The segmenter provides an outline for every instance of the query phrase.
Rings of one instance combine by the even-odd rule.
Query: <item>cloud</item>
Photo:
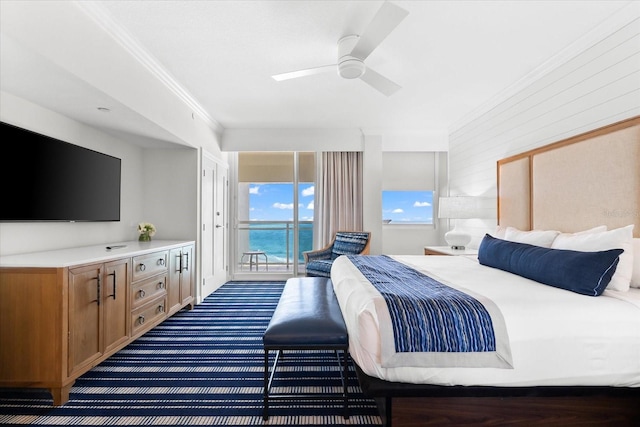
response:
[[[315,187],[313,186],[311,186],[307,188],[302,190],[302,193],[301,193],[303,197],[313,196],[314,194]]]
[[[400,208],[392,210],[392,213],[398,214],[399,213],[404,213],[404,210]]]
[[[258,195],[259,193],[259,186],[254,186],[249,188],[249,194],[254,194]]]
[[[422,202],[416,201],[415,203],[414,201],[413,207],[426,207],[431,206],[431,203],[427,202]]]
[[[312,201],[307,205],[306,209],[313,210],[314,208],[314,202]]]
[[[278,209],[283,209],[283,210],[287,209],[291,210],[294,206],[292,202],[288,204],[276,202],[271,206]]]

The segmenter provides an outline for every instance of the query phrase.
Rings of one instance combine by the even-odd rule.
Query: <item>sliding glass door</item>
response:
[[[270,278],[290,277],[304,273],[304,262],[302,252],[312,249],[314,208],[315,153],[282,152],[238,152],[236,196],[237,204],[236,211],[235,266],[234,277],[251,279],[260,276]]]

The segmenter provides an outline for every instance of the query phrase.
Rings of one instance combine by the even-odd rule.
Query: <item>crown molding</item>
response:
[[[589,49],[616,32],[628,25],[640,25],[640,0],[631,0],[628,4],[606,18],[602,22],[587,33],[540,65],[512,85],[499,92],[482,105],[463,116],[451,125],[449,129],[450,135],[454,132],[492,110],[500,104],[567,62]]]
[[[215,131],[221,133],[224,131],[224,127],[211,117],[208,113],[194,97],[161,65],[159,61],[140,44],[132,35],[113,19],[109,13],[101,6],[97,2],[91,1],[75,1],[74,3],[133,57],[149,71],[183,102],[209,126]]]

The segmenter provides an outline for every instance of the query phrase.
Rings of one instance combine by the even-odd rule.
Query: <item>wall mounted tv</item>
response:
[[[120,159],[5,123],[0,121],[0,137],[2,141],[2,154],[0,162],[0,171],[2,202],[0,206],[0,222],[64,221],[120,221],[121,187],[121,163]]]

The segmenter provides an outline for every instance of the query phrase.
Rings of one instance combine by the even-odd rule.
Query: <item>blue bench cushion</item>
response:
[[[265,348],[284,349],[302,349],[344,347],[348,345],[348,336],[346,327],[330,279],[312,277],[288,279],[278,304],[270,322],[263,336],[263,343]]]
[[[364,250],[369,238],[369,234],[364,232],[361,233],[357,232],[337,232],[335,238],[332,250],[331,259],[334,260],[341,255],[348,254],[359,254]]]

